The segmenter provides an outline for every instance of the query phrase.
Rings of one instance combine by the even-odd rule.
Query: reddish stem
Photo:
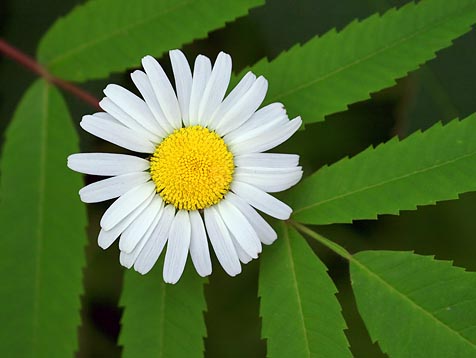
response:
[[[68,82],[56,77],[51,74],[42,66],[32,58],[9,44],[4,40],[0,38],[0,53],[3,53],[5,56],[10,58],[44,79],[49,82],[56,85],[66,91],[90,105],[96,109],[100,109],[98,99],[80,88]]]

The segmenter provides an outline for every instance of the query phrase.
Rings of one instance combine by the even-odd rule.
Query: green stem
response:
[[[66,81],[52,75],[40,64],[34,59],[27,55],[4,40],[0,37],[0,54],[2,54],[28,69],[43,78],[47,81],[57,86],[70,93],[81,100],[95,108],[100,110],[98,99],[82,89]]]
[[[320,235],[314,231],[310,229],[304,225],[299,223],[292,220],[287,221],[299,231],[304,234],[314,239],[322,244],[340,256],[349,261],[352,260],[352,256],[346,249],[332,241]]]

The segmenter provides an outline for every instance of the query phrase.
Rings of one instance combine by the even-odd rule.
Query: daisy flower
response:
[[[290,207],[269,194],[290,188],[302,178],[298,155],[265,152],[287,140],[301,125],[300,116],[290,121],[282,104],[273,103],[258,109],[265,98],[268,84],[266,79],[248,72],[231,92],[225,97],[230,80],[232,65],[231,57],[223,52],[219,54],[213,66],[207,56],[199,55],[196,59],[192,71],[183,53],[178,50],[171,50],[170,55],[175,82],[175,90],[159,63],[149,55],[142,59],[143,71],[137,70],[130,75],[142,98],[118,85],[110,84],[104,90],[106,97],[101,100],[100,105],[104,112],[84,116],[80,124],[84,130],[111,143],[140,154],[134,155],[103,153],[81,153],[68,156],[68,167],[80,173],[110,177],[86,186],[79,191],[81,200],[87,204],[117,198],[101,217],[98,245],[105,250],[119,237],[120,264],[144,274],[151,270],[167,244],[162,277],[166,283],[176,283],[181,277],[189,253],[198,274],[202,276],[211,275],[212,269],[208,240],[224,270],[233,277],[241,272],[241,263],[247,263],[262,251],[262,244],[271,244],[278,235],[256,210],[281,220],[288,219],[292,211]]]

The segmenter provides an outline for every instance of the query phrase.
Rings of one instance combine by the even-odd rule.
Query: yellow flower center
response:
[[[218,203],[230,189],[234,167],[233,156],[222,139],[215,133],[204,127],[197,125],[176,130],[161,142],[150,159],[150,171],[152,179],[156,185],[156,189],[166,203],[170,203],[179,209],[192,210],[203,209]]]

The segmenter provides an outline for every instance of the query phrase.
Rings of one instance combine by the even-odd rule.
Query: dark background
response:
[[[396,86],[373,95],[371,100],[351,106],[349,111],[331,116],[326,122],[306,126],[307,130],[294,136],[282,149],[295,153],[299,144],[302,164],[307,174],[346,155],[354,155],[369,146],[384,142],[396,134],[402,138],[417,130],[427,128],[437,121],[447,121],[457,117],[463,118],[476,110],[476,34],[474,30],[454,42],[453,46],[438,53],[438,57],[404,79],[398,80]],[[207,39],[197,41],[182,47],[190,59],[200,52],[213,57],[222,49],[233,56],[235,73],[265,56],[272,59],[296,43],[302,43],[335,27],[341,29],[354,18],[362,19],[375,12],[383,12],[391,6],[400,5],[406,1],[350,0],[268,0],[265,6],[252,10],[249,15],[211,33]],[[476,222],[473,218],[476,209],[476,194],[461,195],[461,200],[445,202],[403,213],[399,216],[383,216],[377,221],[358,221],[351,225],[317,226],[317,231],[338,242],[352,252],[368,249],[414,250],[418,253],[434,255],[438,258],[454,260],[454,264],[475,271],[476,265],[474,261]],[[266,350],[265,342],[260,339],[259,301],[257,295],[258,260],[245,266],[243,274],[233,279],[227,277],[215,262],[214,272],[205,288],[208,306],[205,317],[209,333],[205,343],[207,357],[264,357]],[[119,357],[122,349],[116,344],[120,326],[121,308],[117,306],[122,284],[123,269],[118,262],[118,250],[116,246],[104,252],[96,244],[100,216],[108,203],[88,206],[90,216],[89,243],[86,249],[88,265],[84,272],[85,293],[82,299],[82,325],[80,329],[80,357]],[[54,21],[82,2],[75,0],[0,0],[0,36],[30,55],[34,55],[39,39]],[[346,332],[355,357],[382,357],[379,347],[371,342],[357,313],[349,282],[347,263],[313,242],[314,249],[327,264],[339,291],[339,296],[349,328]],[[2,136],[23,93],[36,77],[14,63],[0,56],[0,132]],[[96,96],[101,97],[101,90],[111,81],[133,89],[126,73],[103,80],[81,85]],[[65,93],[74,121],[78,124],[82,115],[92,112],[91,108]],[[110,146],[80,132],[82,149],[89,151],[112,151]],[[161,61],[167,64],[165,56]]]

